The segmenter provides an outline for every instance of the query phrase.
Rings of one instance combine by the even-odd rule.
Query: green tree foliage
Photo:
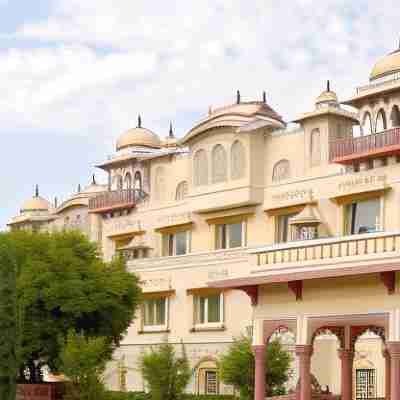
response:
[[[184,346],[182,345],[181,355],[177,355],[172,344],[165,342],[155,349],[153,348],[148,352],[142,354],[139,363],[139,367],[144,379],[149,387],[152,400],[177,400],[182,399],[184,391],[190,379],[191,373],[187,357]]]
[[[15,249],[18,267],[17,286],[17,294],[18,308],[21,312],[20,321],[21,338],[20,345],[20,377],[24,377],[24,371],[29,370],[29,382],[37,382],[41,380],[37,363],[47,364],[53,371],[57,370],[61,348],[58,337],[66,337],[69,328],[83,333],[88,337],[105,336],[110,354],[114,345],[118,344],[133,318],[141,295],[138,279],[135,275],[128,273],[122,259],[116,259],[109,263],[104,263],[98,255],[96,246],[80,233],[67,231],[50,234],[42,233],[15,232],[8,234]]]
[[[109,359],[109,354],[107,341],[105,337],[86,338],[83,334],[70,330],[64,343],[62,343],[62,351],[60,357],[60,372],[62,372],[71,380],[67,383],[65,400],[103,400],[106,395],[105,389],[101,377],[106,368],[106,363]]]
[[[239,391],[241,399],[245,400],[254,398],[254,375],[255,361],[250,337],[242,336],[234,340],[226,354],[221,357],[219,367],[220,379],[225,383],[233,386]],[[276,395],[285,393],[284,384],[288,381],[291,356],[283,347],[278,339],[270,342],[266,348],[266,363],[268,367],[266,370],[267,395]]]
[[[16,378],[17,364],[17,317],[18,319],[16,304],[16,277],[17,267],[15,255],[8,238],[6,234],[0,234],[0,399],[11,400],[15,399]]]

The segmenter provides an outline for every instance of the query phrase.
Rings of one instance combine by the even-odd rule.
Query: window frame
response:
[[[169,326],[169,306],[170,302],[169,300],[169,296],[161,296],[157,297],[150,297],[146,299],[146,297],[143,301],[142,310],[141,322],[142,330],[144,332],[158,332],[167,331]],[[165,313],[165,319],[164,324],[160,324],[148,325],[145,324],[145,303],[148,301],[159,300],[161,299],[165,300],[164,301]],[[156,302],[154,305],[154,311],[156,311]]]
[[[275,218],[275,243],[279,244],[280,243],[287,243],[291,241],[292,241],[292,232],[291,227],[289,223],[290,219],[291,218],[298,214],[298,212],[289,212],[291,213],[287,213],[276,215]],[[282,218],[286,218],[287,228],[287,237],[286,241],[284,241],[280,240],[280,221]]]
[[[215,244],[214,246],[216,250],[222,250],[237,249],[241,248],[246,247],[247,235],[247,222],[244,218],[244,220],[236,222],[231,222],[215,224]],[[232,247],[230,245],[230,231],[229,226],[236,225],[241,224],[241,245]],[[220,230],[225,226],[225,240],[226,246],[224,247],[220,246],[219,244],[221,240],[220,235]]]
[[[224,312],[225,303],[224,292],[221,292],[213,294],[198,294],[194,295],[194,329],[220,328],[224,326],[225,313]],[[208,304],[208,298],[212,296],[219,296],[219,312],[220,320],[217,322],[208,322]],[[200,314],[200,301],[201,297],[205,299],[205,313],[204,319],[206,322],[198,322],[198,318]]]
[[[191,253],[191,230],[179,230],[172,233],[166,233],[162,234],[162,251],[163,257],[183,256]],[[177,245],[176,236],[183,233],[187,234],[186,235],[186,252],[183,254],[176,254]]]

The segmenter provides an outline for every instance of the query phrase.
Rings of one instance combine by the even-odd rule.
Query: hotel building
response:
[[[164,139],[145,127],[139,116],[137,126],[118,137],[115,154],[97,166],[108,173],[108,182],[104,186],[93,182],[60,205],[51,204],[37,193],[24,204],[19,215],[10,221],[10,228],[46,230],[75,228],[82,230],[98,247],[106,261],[121,253],[126,259],[129,270],[140,275],[144,294],[144,302],[107,371],[105,380],[114,390],[144,390],[145,386],[137,367],[138,356],[144,351],[166,339],[178,346],[184,342],[194,375],[187,391],[198,393],[232,393],[232,389],[218,381],[218,357],[226,351],[234,337],[247,333],[252,334],[256,361],[256,400],[263,400],[265,391],[263,353],[272,335],[281,335],[293,356],[293,375],[289,385],[302,400],[341,394],[343,399],[383,397],[400,400],[400,290],[399,286],[400,246],[400,49],[378,60],[372,71],[369,83],[358,88],[352,98],[340,102],[329,84],[316,100],[314,109],[299,116],[289,125],[268,103],[265,93],[259,101],[243,101],[238,91],[234,104],[212,109],[180,139],[175,138],[172,128]]]

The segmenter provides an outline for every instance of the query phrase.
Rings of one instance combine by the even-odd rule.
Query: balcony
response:
[[[136,190],[132,189],[127,189],[125,190],[108,191],[94,197],[89,200],[89,212],[96,213],[104,213],[117,210],[126,209],[133,209],[136,205],[136,201],[137,197]]]
[[[329,152],[330,162],[342,164],[350,164],[356,161],[365,161],[366,159],[378,157],[388,156],[396,154],[400,154],[400,128],[396,127],[379,133],[353,138],[340,139],[335,141],[331,141],[329,145]]]
[[[284,264],[286,265],[300,263],[302,264],[307,263],[316,264],[328,262],[343,262],[360,259],[383,255],[387,253],[394,253],[400,251],[400,232],[376,232],[371,233],[343,236],[344,237],[318,239],[292,242],[270,246],[263,249],[252,250],[251,252],[257,254],[257,265],[262,266]]]

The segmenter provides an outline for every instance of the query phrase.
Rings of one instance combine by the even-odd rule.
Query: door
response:
[[[205,373],[205,394],[210,395],[214,395],[218,394],[218,392],[217,371],[210,370],[206,370]]]
[[[356,400],[371,399],[376,398],[377,394],[376,393],[376,371],[373,369],[356,369]]]

